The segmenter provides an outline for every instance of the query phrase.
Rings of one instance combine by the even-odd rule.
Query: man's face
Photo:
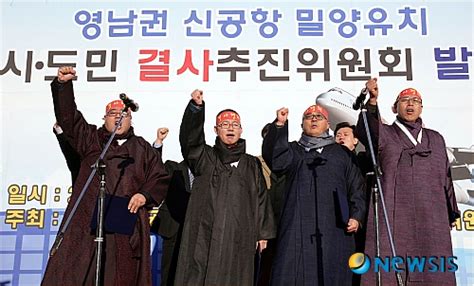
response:
[[[303,116],[303,122],[302,124],[303,132],[305,135],[313,137],[318,136],[327,131],[329,127],[329,123],[327,119],[321,113],[317,112],[315,113],[307,114]]]
[[[232,145],[236,143],[240,138],[242,133],[242,129],[240,124],[238,121],[230,120],[226,120],[218,124],[214,129],[217,135],[222,142],[227,145]]]
[[[112,132],[114,129],[116,124],[119,120],[120,119],[121,111],[120,109],[110,109],[104,117],[104,124],[107,131]],[[129,109],[127,113],[127,114],[123,119],[120,127],[118,128],[116,133],[117,135],[124,134],[130,129],[131,123],[131,113]]]
[[[406,97],[402,97],[397,101],[396,106],[396,110],[398,115],[404,120],[408,122],[415,122],[420,116],[422,112],[422,108],[423,108],[421,99],[419,97],[413,96],[408,96]]]
[[[358,143],[358,139],[354,137],[353,129],[349,127],[345,127],[338,129],[338,130],[336,134],[336,142],[339,144],[345,145],[349,150],[353,151]]]

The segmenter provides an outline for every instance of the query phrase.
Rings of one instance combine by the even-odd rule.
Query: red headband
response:
[[[228,120],[232,120],[238,122],[240,125],[240,117],[237,113],[230,111],[226,111],[221,113],[217,116],[216,117],[216,126],[220,124],[222,122]]]
[[[327,119],[329,118],[329,114],[328,111],[321,106],[319,105],[313,105],[309,107],[305,110],[303,116],[309,114],[315,113],[319,113],[321,114]]]
[[[419,98],[422,99],[421,96],[421,95],[416,89],[412,88],[408,88],[403,90],[398,94],[397,101],[401,98],[403,97],[414,96]]]
[[[115,100],[113,101],[112,101],[106,105],[106,113],[107,113],[112,109],[116,109],[121,110],[125,108],[125,105],[122,100]]]

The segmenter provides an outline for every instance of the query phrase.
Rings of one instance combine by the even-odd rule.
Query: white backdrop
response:
[[[163,159],[181,160],[178,138],[180,120],[192,89],[204,89],[207,108],[206,139],[212,145],[215,135],[212,130],[215,113],[227,107],[240,112],[248,152],[256,156],[261,153],[260,131],[264,124],[273,120],[277,109],[285,105],[290,111],[290,139],[298,139],[301,130],[299,125],[302,112],[315,101],[317,95],[335,86],[357,95],[369,76],[379,78],[381,113],[390,123],[394,118],[389,108],[398,92],[407,87],[414,87],[422,93],[424,101],[423,119],[426,127],[440,131],[449,147],[462,148],[471,162],[457,162],[465,165],[470,177],[463,181],[464,191],[473,190],[473,76],[472,68],[473,30],[473,1],[442,2],[436,1],[301,1],[295,2],[241,1],[237,2],[217,1],[198,2],[182,1],[105,2],[65,1],[1,1],[0,92],[1,132],[0,281],[10,281],[14,285],[37,285],[47,260],[46,254],[67,201],[70,176],[52,130],[54,119],[48,76],[55,76],[58,65],[67,63],[76,65],[78,79],[74,82],[77,106],[91,124],[101,125],[105,104],[124,92],[140,104],[140,110],[132,116],[136,133],[153,142],[158,127],[167,126],[171,131],[165,142]],[[474,285],[474,211],[472,205],[460,204],[463,219],[452,235],[459,266],[457,277],[459,285]],[[358,60],[353,67],[341,62],[342,52],[358,52]],[[306,77],[303,68],[314,69],[310,81]],[[226,59],[236,50],[240,60]],[[311,63],[311,56],[318,53],[318,61]],[[153,52],[159,53],[155,59],[147,62]],[[370,26],[379,22],[372,35]],[[399,60],[390,73],[390,64]],[[233,81],[230,70],[237,69]]]

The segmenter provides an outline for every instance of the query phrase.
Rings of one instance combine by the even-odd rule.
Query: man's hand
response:
[[[378,91],[377,78],[370,78],[366,83],[366,87],[368,90],[370,95],[369,104],[374,105],[376,105],[379,92]]]
[[[356,220],[352,218],[350,218],[347,225],[346,231],[350,233],[351,232],[357,232],[357,231],[359,227],[359,222]]]
[[[63,66],[58,69],[58,75],[57,73],[58,80],[60,83],[64,83],[74,78],[76,74],[76,72],[73,67],[69,66]]]
[[[159,145],[163,144],[164,139],[166,138],[169,132],[169,129],[165,127],[162,127],[157,129],[157,136],[155,142],[155,144]]]
[[[453,222],[452,222],[450,226],[451,226],[451,230],[452,228],[456,228],[456,222],[458,219],[460,218],[456,219],[457,220]]]
[[[289,109],[285,107],[284,107],[277,110],[277,120],[276,124],[279,126],[284,126],[288,118]]]
[[[128,207],[131,213],[136,213],[140,207],[141,207],[146,204],[146,199],[144,195],[139,193],[137,193],[131,197]]]
[[[256,247],[260,254],[265,248],[266,250],[267,244],[267,240],[259,240],[257,243]]]
[[[196,105],[201,106],[203,102],[203,91],[198,89],[195,89],[191,94],[192,99]]]

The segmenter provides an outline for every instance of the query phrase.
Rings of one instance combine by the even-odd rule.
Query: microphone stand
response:
[[[95,285],[97,286],[102,285],[101,280],[102,258],[104,242],[104,231],[103,227],[104,217],[104,209],[105,193],[106,189],[105,187],[106,183],[105,178],[105,169],[106,165],[102,159],[99,159],[95,168],[98,170],[100,178],[99,191],[97,206],[97,222],[96,237],[94,241],[97,243],[96,250],[96,262]]]
[[[374,215],[375,237],[375,243],[376,257],[380,257],[380,240],[379,235],[380,233],[378,221],[379,221],[379,212],[378,203],[379,205],[380,196],[377,184],[370,183],[373,184],[371,190],[372,190],[374,211]],[[379,270],[376,275],[376,285],[378,286],[382,286],[381,273]],[[369,172],[368,171],[367,176],[375,176],[375,172]]]
[[[393,257],[397,256],[393,237],[390,224],[388,218],[381,182],[381,177],[382,173],[379,167],[376,159],[372,140],[369,126],[367,118],[367,110],[364,106],[362,101],[359,106],[354,106],[354,109],[359,109],[361,110],[370,153],[373,168],[376,180],[373,190],[374,198],[374,209],[375,215],[374,222],[375,226],[376,250],[376,255],[380,257],[380,244],[378,215],[378,208],[379,196],[384,216],[384,220],[387,230],[391,251]],[[398,286],[403,286],[405,285],[400,273],[401,272],[395,272]],[[382,285],[381,278],[381,274],[379,270],[376,277],[377,285]],[[394,265],[398,268],[398,262]]]
[[[64,238],[64,235],[70,223],[72,218],[77,210],[77,208],[97,171],[99,171],[100,179],[100,183],[98,199],[97,218],[97,226],[95,242],[97,243],[96,250],[96,266],[95,285],[97,286],[101,285],[101,276],[102,260],[104,236],[103,226],[104,216],[105,183],[105,165],[103,160],[115,136],[118,129],[126,115],[129,107],[126,105],[122,111],[119,121],[116,124],[109,139],[103,149],[95,164],[91,166],[92,169],[90,174],[76,201],[63,226],[58,233],[50,252],[51,257],[55,255],[59,248]]]

